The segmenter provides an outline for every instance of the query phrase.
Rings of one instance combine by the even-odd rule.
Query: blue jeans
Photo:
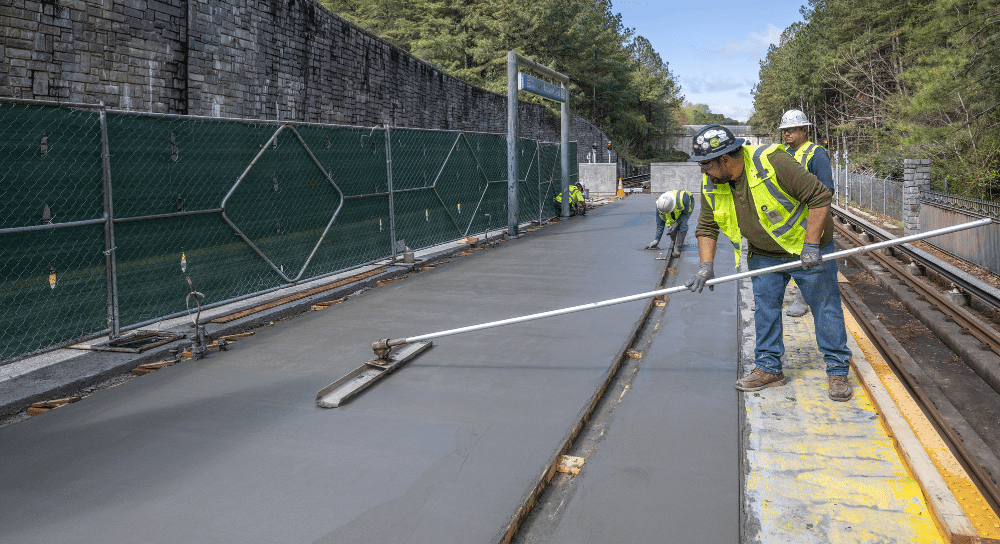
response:
[[[794,278],[810,308],[813,317],[818,348],[822,352],[828,375],[847,376],[851,354],[846,344],[847,338],[837,277],[837,260],[824,261],[818,266],[809,270],[797,268],[751,277],[755,304],[754,316],[756,333],[755,366],[769,373],[780,373],[782,368],[781,358],[784,353],[782,318],[782,304],[786,286],[790,278]],[[798,257],[780,258],[753,254],[748,261],[749,270],[755,270],[798,260]],[[820,250],[823,255],[833,252],[835,245],[831,242]]]

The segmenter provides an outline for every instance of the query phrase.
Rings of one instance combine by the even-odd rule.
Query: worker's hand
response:
[[[654,240],[648,244],[645,248],[647,250],[651,250],[657,248],[658,244],[659,244],[659,240],[657,239],[658,240]]]
[[[690,278],[684,285],[691,291],[701,293],[703,290],[707,281],[715,278],[713,262],[705,262],[700,265],[699,271]],[[709,286],[710,291],[714,291],[714,286]]]
[[[819,244],[805,243],[801,253],[801,268],[804,270],[808,270],[820,265],[822,261],[822,256],[820,252]]]
[[[670,226],[666,232],[667,235],[672,237],[676,234],[679,224],[677,221]]]

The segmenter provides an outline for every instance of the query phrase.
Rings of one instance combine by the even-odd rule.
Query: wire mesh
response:
[[[837,165],[834,172],[837,191],[837,203],[850,205],[868,211],[883,215],[898,221],[903,221],[903,183],[871,172],[857,171],[851,171],[841,165]]]
[[[338,272],[393,256],[401,243],[416,250],[507,225],[507,144],[505,135],[221,119],[111,111],[105,117],[109,168],[102,168],[102,111],[0,100],[1,149],[7,159],[1,169],[0,264],[4,315],[0,315],[0,361],[81,338],[126,329],[186,312],[187,276],[212,305],[243,298],[293,282]],[[518,221],[544,221],[559,214],[553,200],[561,182],[558,145],[519,140]],[[570,180],[577,179],[574,162]]]
[[[0,305],[4,310],[0,318],[0,360],[30,352],[77,337],[105,330],[108,326],[105,257],[103,253],[103,203],[100,120],[98,111],[66,108],[49,108],[33,105],[0,103],[0,124],[3,128],[0,149],[4,160],[0,168]]]

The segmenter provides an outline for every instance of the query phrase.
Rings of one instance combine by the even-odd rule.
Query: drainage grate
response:
[[[140,330],[122,337],[100,344],[78,344],[69,347],[80,349],[85,349],[99,351],[106,351],[130,353],[138,353],[184,338],[186,335],[162,331],[144,331]]]

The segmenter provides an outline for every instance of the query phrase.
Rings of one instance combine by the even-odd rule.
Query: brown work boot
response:
[[[742,391],[758,391],[770,387],[775,387],[783,385],[786,383],[783,373],[773,374],[762,370],[758,368],[754,368],[750,374],[736,382],[736,389]]]
[[[847,376],[842,376],[828,375],[828,394],[829,398],[835,401],[848,401],[852,396],[853,390],[848,380]]]

